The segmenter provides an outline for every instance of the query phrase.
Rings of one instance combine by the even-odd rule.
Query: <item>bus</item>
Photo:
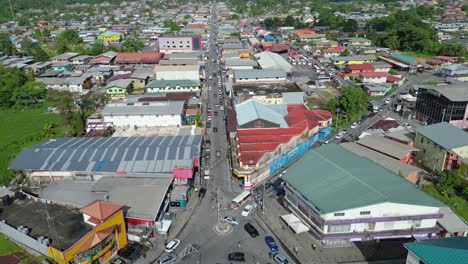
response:
[[[317,73],[321,72],[320,71],[320,67],[317,65],[312,66],[314,67]]]
[[[244,191],[232,200],[231,208],[238,208],[249,198],[251,194],[250,191]]]

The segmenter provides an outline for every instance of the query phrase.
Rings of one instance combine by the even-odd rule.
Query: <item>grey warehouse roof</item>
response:
[[[456,102],[464,102],[468,101],[468,89],[466,85],[464,84],[458,84],[454,85],[438,85],[434,86],[424,85],[416,85],[412,87],[416,90],[418,90],[421,88],[434,91],[444,96],[450,100]]]
[[[102,172],[149,173],[172,173],[172,169],[176,167],[192,167],[194,157],[198,157],[201,139],[200,135],[183,135],[179,136],[139,137],[101,137],[61,138],[51,139],[22,150],[10,164],[9,169],[30,170],[63,171]]]
[[[119,103],[107,104],[101,113],[105,116],[116,115],[179,115],[183,114],[185,101],[168,101],[166,102],[137,103]]]
[[[280,125],[280,127],[288,127],[288,126],[284,118],[285,115],[287,115],[287,105],[274,105],[266,104],[260,101],[253,99],[251,99],[236,105],[237,119],[238,124],[241,126],[245,124],[258,119],[262,119]]]
[[[286,78],[287,74],[286,71],[282,70],[270,69],[265,70],[263,69],[259,69],[257,70],[234,70],[233,72],[236,79],[242,78],[243,79],[253,79],[257,78],[261,79],[266,78]]]
[[[463,130],[456,127],[446,122],[441,122],[443,123],[439,123],[431,125],[419,127],[416,132],[431,140],[437,144],[448,150],[459,147],[468,145],[468,133]]]
[[[262,69],[279,69],[283,70],[287,72],[291,72],[293,67],[289,62],[280,55],[279,54],[267,51],[265,51],[257,54],[255,54],[255,56]]]

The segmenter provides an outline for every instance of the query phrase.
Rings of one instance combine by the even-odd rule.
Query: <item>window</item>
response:
[[[412,223],[412,227],[416,228],[420,228],[421,226],[421,220],[413,220]]]
[[[424,143],[424,139],[425,138],[421,137],[420,143]]]
[[[345,225],[333,225],[329,226],[329,232],[332,233],[336,233],[349,232],[351,228],[351,225],[349,224]]]
[[[343,212],[339,212],[341,213],[334,213],[334,216],[345,216],[345,213]]]
[[[360,215],[370,215],[371,212],[369,211],[362,211],[361,210]]]

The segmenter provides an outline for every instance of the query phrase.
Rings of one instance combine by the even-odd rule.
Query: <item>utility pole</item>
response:
[[[446,114],[446,110],[444,107],[443,112],[442,118],[441,122],[444,122],[445,114]]]
[[[15,18],[12,6],[11,1],[12,0],[9,0],[9,5],[12,18],[14,21]]]
[[[262,200],[262,213],[264,213],[265,209],[265,197],[266,187],[266,183],[264,180],[263,185]]]
[[[337,113],[336,125],[334,126],[337,128],[338,127],[338,123],[339,117],[340,108],[337,108],[336,112],[337,110],[336,114]]]

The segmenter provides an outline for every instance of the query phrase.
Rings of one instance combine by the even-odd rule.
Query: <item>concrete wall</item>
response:
[[[16,230],[16,227],[12,227],[7,224],[0,222],[0,232],[11,239],[24,245],[46,256],[48,255],[47,246],[46,246],[35,239],[27,235]]]
[[[149,93],[158,93],[175,92],[198,92],[200,91],[200,87],[172,87],[166,88],[168,87],[165,87],[161,88],[146,88],[146,92]]]
[[[182,119],[181,115],[142,115],[144,116],[138,115],[131,115],[127,116],[119,115],[114,115],[112,116],[104,116],[104,122],[113,122],[114,127],[128,127],[133,128],[134,126],[141,127],[150,127],[171,126],[182,126]]]
[[[157,71],[156,74],[156,80],[198,80],[200,79],[200,75],[198,70],[193,70],[195,71]]]
[[[421,151],[416,152],[416,163],[421,165],[430,170],[437,171],[443,171],[445,162],[446,156],[447,151],[441,147],[435,145],[432,141],[418,133],[417,132],[414,142],[414,147]]]

